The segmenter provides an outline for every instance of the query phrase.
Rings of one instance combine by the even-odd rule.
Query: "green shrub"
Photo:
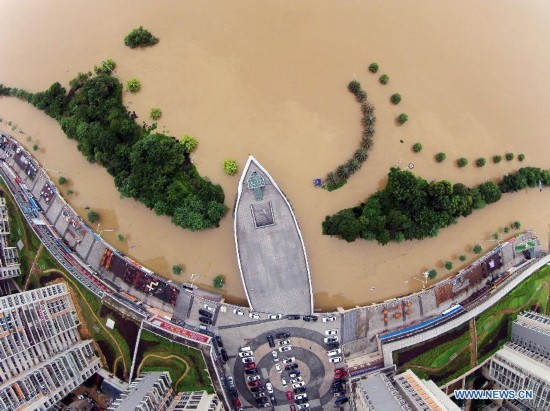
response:
[[[520,162],[524,161],[525,157],[526,156],[522,153],[518,155],[518,159]]]
[[[184,147],[187,153],[190,153],[194,151],[198,145],[198,143],[197,139],[192,136],[188,135],[184,135],[184,136],[180,141],[180,142]]]
[[[493,162],[496,164],[501,162],[502,160],[502,156],[500,155],[497,155],[493,156]]]
[[[401,95],[398,93],[394,93],[390,98],[391,102],[396,105],[400,103],[401,101]]]
[[[141,85],[140,81],[134,78],[127,81],[127,90],[132,93],[136,93],[137,92],[141,89]]]
[[[348,85],[348,89],[351,93],[356,94],[361,90],[361,84],[356,80],[352,80]]]
[[[384,85],[388,84],[389,80],[389,76],[386,74],[384,74],[380,76],[379,81],[380,83]]]
[[[428,278],[431,279],[435,279],[437,276],[437,271],[434,269],[430,270],[429,270],[428,274]]]
[[[371,73],[376,73],[378,70],[379,69],[379,65],[376,63],[371,63],[368,68]]]
[[[172,266],[172,270],[173,274],[178,275],[180,275],[181,274],[183,270],[181,266],[182,265],[177,264]]]
[[[93,210],[89,212],[87,216],[88,220],[90,223],[94,223],[98,221],[100,218],[100,214]]]
[[[67,183],[67,181],[68,181],[66,177],[62,176],[61,175],[58,179],[58,181],[59,185],[63,185]]]
[[[509,227],[504,227],[504,230],[503,228],[504,233],[509,233],[510,229]]]
[[[516,229],[514,230],[519,230],[521,227],[521,223],[519,221],[515,221],[511,224],[511,228]]]
[[[479,167],[484,167],[486,164],[486,159],[482,157],[477,159],[476,160],[476,166]]]
[[[223,287],[225,283],[225,280],[223,276],[224,275],[217,275],[213,280],[213,286],[218,289],[224,288]]]
[[[459,259],[461,262],[465,262],[467,260],[467,256],[465,255],[461,255],[460,254]]]
[[[397,117],[397,121],[401,124],[403,124],[407,122],[408,120],[408,115],[406,113],[402,113]]]
[[[362,102],[364,102],[367,98],[367,94],[364,90],[360,90],[356,93],[356,97],[357,101]]]
[[[482,246],[480,244],[476,244],[472,249],[473,253],[477,254],[481,254],[483,250]]]
[[[509,152],[505,154],[505,157],[507,161],[510,161],[514,159],[514,154]]]
[[[141,26],[138,28],[133,30],[125,37],[124,41],[125,45],[131,48],[141,47],[152,46],[158,43],[159,39],[155,37],[147,30]]]
[[[421,143],[416,143],[412,146],[412,150],[416,153],[417,153],[421,152],[423,147],[422,147]]]
[[[442,152],[440,152],[436,154],[435,157],[436,162],[440,163],[444,161],[446,158],[446,154]]]
[[[32,147],[33,151],[38,151],[39,149],[39,148],[38,144],[34,144]]]
[[[72,189],[68,189],[70,190],[67,190],[67,195],[70,196],[74,194],[74,191]]]
[[[468,160],[466,158],[462,157],[457,160],[457,163],[458,167],[462,168],[466,166],[468,164]]]
[[[117,235],[117,239],[121,242],[123,242],[125,239],[125,235],[122,233],[118,233]]]
[[[450,261],[446,261],[444,265],[446,269],[450,271],[453,267],[453,263]]]
[[[225,172],[229,175],[235,175],[238,171],[238,166],[236,161],[234,160],[224,160],[223,163],[223,168]]]
[[[102,61],[100,66],[96,66],[95,65],[94,70],[98,75],[105,74],[109,75],[116,67],[116,62],[110,58],[103,61]]]
[[[494,232],[492,235],[492,239],[495,240],[499,240],[500,238],[500,236],[498,232]]]
[[[150,118],[153,120],[157,120],[161,118],[162,114],[161,108],[155,107],[151,109],[150,114]]]

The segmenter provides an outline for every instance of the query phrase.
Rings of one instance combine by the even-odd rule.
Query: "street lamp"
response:
[[[423,274],[424,278],[424,280],[421,280],[413,276],[412,279],[416,280],[417,281],[422,282],[422,289],[424,290],[429,277],[429,271],[425,271]]]
[[[43,169],[47,171],[55,172],[59,174],[61,174],[61,171],[57,170],[53,170],[53,169],[46,168],[46,163],[44,162],[42,166]]]
[[[115,231],[114,227],[113,229],[106,229],[100,230],[100,224],[102,223],[98,223],[97,229],[98,233],[98,236],[101,237],[101,234],[104,232],[111,232]]]
[[[194,283],[194,281],[200,277],[200,274],[194,273],[192,274],[191,275],[191,287],[193,287]]]

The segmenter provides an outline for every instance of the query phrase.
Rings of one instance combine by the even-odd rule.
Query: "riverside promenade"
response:
[[[244,168],[239,184],[234,219],[234,229],[238,264],[249,304],[254,311],[270,313],[309,315],[313,313],[313,300],[309,267],[302,237],[293,210],[282,192],[269,174],[254,157],[250,156]]]

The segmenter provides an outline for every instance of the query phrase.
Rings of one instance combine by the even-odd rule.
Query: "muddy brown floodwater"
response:
[[[139,114],[138,122],[145,120],[151,107],[158,106],[164,113],[159,128],[179,137],[188,132],[201,142],[193,157],[201,173],[224,187],[228,207],[234,203],[238,178],[224,175],[221,164],[225,158],[236,159],[242,168],[250,152],[268,169],[292,203],[303,233],[311,269],[316,309],[369,303],[417,290],[423,285],[412,278],[434,267],[444,276],[443,262],[465,255],[476,242],[491,248],[490,235],[516,219],[526,228],[533,228],[547,247],[550,217],[550,190],[530,190],[511,195],[442,231],[437,238],[383,246],[363,240],[350,244],[320,234],[323,217],[347,206],[353,206],[384,185],[389,166],[414,163],[414,172],[428,180],[440,177],[473,185],[521,167],[518,161],[459,169],[453,164],[457,157],[488,157],[508,151],[526,154],[526,164],[542,167],[550,166],[547,121],[550,110],[550,50],[546,45],[550,34],[550,2],[540,0],[518,3],[510,0],[439,2],[425,0],[384,2],[309,0],[164,2],[126,1],[112,2],[53,0],[46,5],[37,1],[1,1],[0,82],[34,91],[43,90],[56,80],[65,84],[80,71],[87,71],[107,56],[119,63],[115,74],[123,81],[136,76],[142,83],[142,92],[123,96],[128,107]],[[113,228],[127,236],[125,242],[118,242],[114,231],[102,235],[122,251],[169,279],[188,282],[191,273],[200,273],[198,284],[209,288],[218,272],[226,275],[225,297],[240,304],[245,298],[236,261],[231,214],[223,218],[220,228],[195,234],[178,228],[131,199],[121,199],[110,177],[101,167],[87,163],[54,121],[25,103],[3,97],[0,101],[0,116],[17,124],[26,134],[13,133],[30,147],[35,141],[42,149],[36,154],[56,180],[60,170],[76,193],[67,199],[84,217],[86,204],[101,213],[101,228]],[[312,181],[347,159],[358,145],[361,130],[359,107],[345,87],[356,76],[377,108],[378,120],[375,146],[367,163],[342,189],[331,193],[313,187]],[[159,45],[143,50],[132,50],[123,46],[123,36],[141,24],[161,39]],[[375,60],[390,77],[389,85],[382,86],[366,67]],[[407,112],[411,121],[399,128],[393,119],[401,112]],[[390,105],[389,96],[398,91],[404,98],[399,106]],[[184,275],[173,277],[171,265],[184,263]],[[449,160],[437,165],[432,156],[442,150]],[[412,154],[410,146],[419,141],[425,147],[421,154]]]

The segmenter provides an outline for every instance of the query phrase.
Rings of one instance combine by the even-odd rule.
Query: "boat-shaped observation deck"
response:
[[[246,164],[239,182],[237,199],[235,207],[234,229],[238,262],[244,286],[250,307],[258,312],[289,314],[313,314],[313,302],[310,275],[304,244],[295,216],[289,203],[270,175],[257,161],[254,157],[250,156]]]

